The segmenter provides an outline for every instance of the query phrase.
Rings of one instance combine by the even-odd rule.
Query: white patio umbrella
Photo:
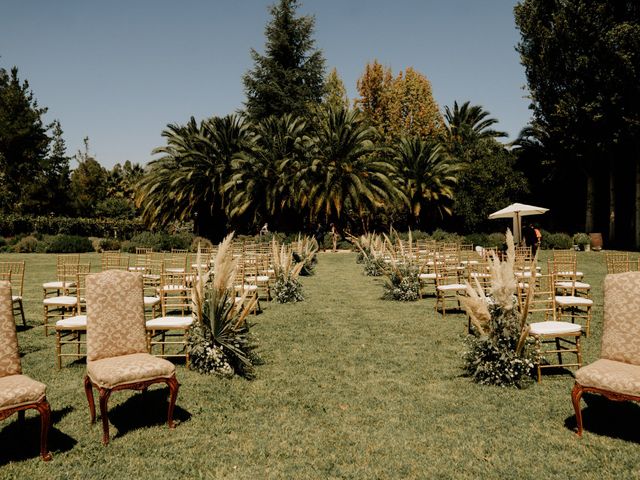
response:
[[[518,203],[514,203],[506,207],[489,215],[488,219],[509,218],[513,218],[513,226],[514,242],[516,245],[520,242],[521,236],[522,224],[521,217],[529,215],[536,215],[543,214],[549,210],[546,208],[534,206]]]

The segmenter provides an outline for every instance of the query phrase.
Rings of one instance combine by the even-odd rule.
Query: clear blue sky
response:
[[[27,79],[40,105],[50,108],[46,120],[60,119],[70,155],[81,149],[83,137],[90,137],[90,150],[105,167],[129,160],[145,164],[151,159],[151,149],[164,144],[160,134],[167,123],[184,123],[193,115],[198,119],[231,113],[242,107],[244,99],[242,76],[251,67],[250,48],[263,52],[265,25],[269,18],[268,7],[273,0],[107,0],[0,0],[0,67],[18,66],[21,79]],[[328,69],[337,67],[351,99],[356,96],[356,82],[366,63],[375,59],[397,72],[411,65],[431,80],[435,99],[442,109],[456,100],[482,104],[499,122],[498,127],[508,132],[512,141],[530,118],[524,72],[514,48],[519,38],[513,19],[514,0],[304,0],[300,13],[316,15],[315,45],[323,51]]]

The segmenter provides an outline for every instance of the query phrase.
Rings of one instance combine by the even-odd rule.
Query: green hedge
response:
[[[60,234],[81,236],[129,238],[136,234],[145,230],[145,226],[142,222],[134,220],[110,219],[80,218],[52,216],[29,216],[13,214],[0,215],[0,236],[9,237],[24,234],[56,235]]]

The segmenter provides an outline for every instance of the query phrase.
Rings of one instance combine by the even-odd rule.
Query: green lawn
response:
[[[101,425],[89,426],[89,413],[82,385],[84,363],[68,364],[60,372],[55,370],[54,337],[45,338],[41,326],[41,283],[54,275],[55,255],[4,255],[0,258],[26,258],[26,308],[30,329],[19,332],[24,372],[47,384],[54,422],[50,438],[54,461],[44,464],[37,456],[38,423],[34,414],[28,415],[24,432],[18,428],[16,415],[2,422],[0,437],[0,478],[288,478],[471,478],[637,478],[640,407],[634,404],[613,404],[589,395],[583,403],[586,432],[581,440],[571,431],[575,423],[570,397],[574,377],[567,371],[545,376],[542,383],[521,391],[476,385],[460,374],[466,316],[449,313],[445,319],[434,313],[432,297],[411,304],[381,300],[381,280],[363,276],[353,253],[320,254],[316,276],[303,279],[307,300],[297,305],[267,304],[264,313],[254,319],[265,365],[258,367],[256,381],[226,380],[200,375],[178,366],[180,384],[176,415],[180,422],[173,432],[166,428],[165,396],[155,389],[143,400],[139,393],[117,392],[110,398],[111,442],[107,448],[100,443]],[[604,253],[579,253],[579,265],[594,288],[595,311],[591,337],[583,341],[586,363],[598,357],[602,318],[602,281],[605,270]],[[99,266],[99,256],[92,255],[93,266]]]

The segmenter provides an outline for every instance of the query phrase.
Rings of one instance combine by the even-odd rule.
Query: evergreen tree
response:
[[[32,207],[31,197],[38,187],[49,146],[50,139],[47,134],[47,127],[43,124],[42,117],[48,110],[39,107],[30,89],[27,80],[21,83],[18,77],[18,70],[15,66],[10,73],[0,67],[0,211],[27,212]]]
[[[270,7],[271,19],[265,28],[266,42],[264,56],[253,49],[251,55],[255,65],[253,70],[246,73],[243,78],[247,100],[245,104],[248,113],[251,118],[258,121],[273,115],[278,116],[288,113],[298,116],[304,116],[308,111],[309,103],[320,103],[324,90],[324,59],[321,51],[314,49],[314,41],[312,37],[315,22],[313,17],[309,16],[296,17],[296,11],[299,5],[298,0],[282,0]]]
[[[338,73],[336,68],[333,68],[327,77],[325,85],[325,92],[323,96],[323,104],[328,107],[349,109],[350,102],[346,92],[346,89],[342,80]]]
[[[107,172],[94,157],[89,154],[88,138],[84,138],[85,150],[77,152],[76,159],[80,165],[71,173],[71,190],[77,214],[81,216],[94,216],[96,213],[96,207],[101,201],[105,199],[107,191]]]

